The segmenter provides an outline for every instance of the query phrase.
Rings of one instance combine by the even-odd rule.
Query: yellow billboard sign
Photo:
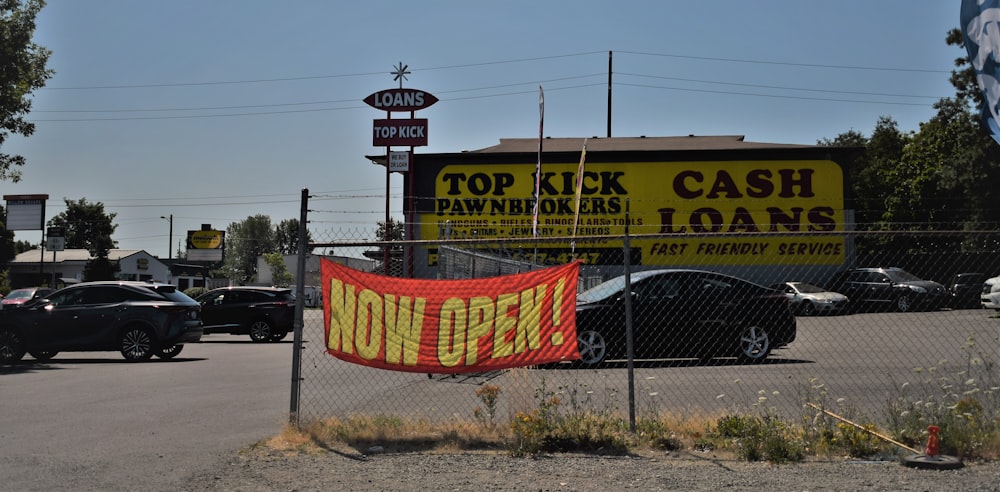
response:
[[[224,231],[208,230],[198,230],[194,231],[188,231],[188,249],[220,249],[223,245]]]
[[[641,264],[698,265],[715,264],[842,264],[846,255],[843,235],[807,235],[799,233],[843,231],[844,223],[844,181],[841,166],[830,160],[751,160],[739,161],[588,163],[582,175],[579,200],[576,195],[577,164],[543,164],[539,185],[538,236],[567,238],[567,242],[539,242],[537,258],[533,241],[535,164],[444,165],[435,177],[433,211],[422,209],[415,220],[421,225],[420,239],[435,240],[445,229],[452,237],[501,238],[526,238],[527,242],[514,244],[510,249],[521,249],[540,260],[552,262],[581,258],[592,264],[621,263],[621,238],[628,223],[634,257]],[[569,248],[576,235],[576,248]]]

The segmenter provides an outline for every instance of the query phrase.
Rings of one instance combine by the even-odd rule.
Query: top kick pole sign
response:
[[[385,119],[375,120],[373,135],[373,146],[427,146],[427,119],[412,119],[393,120]],[[424,91],[413,89],[400,88],[380,91],[372,94],[365,98],[364,102],[374,108],[389,112],[412,112],[429,107],[438,101],[436,97]]]

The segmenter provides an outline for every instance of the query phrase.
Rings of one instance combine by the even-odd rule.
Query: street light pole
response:
[[[168,249],[168,259],[172,259],[172,254],[173,232],[173,215],[171,214],[168,216],[160,216],[160,218],[169,221],[169,228]]]

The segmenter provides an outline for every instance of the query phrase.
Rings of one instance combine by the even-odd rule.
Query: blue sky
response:
[[[784,0],[646,1],[354,1],[173,0],[168,3],[124,0],[51,0],[39,17],[35,41],[51,50],[54,77],[35,96],[30,118],[37,126],[34,136],[9,138],[2,150],[27,157],[20,183],[0,182],[2,194],[48,194],[47,218],[64,210],[63,198],[102,202],[116,217],[118,246],[166,257],[170,224],[159,217],[173,215],[173,246],[204,223],[219,229],[258,213],[275,221],[298,217],[301,189],[315,195],[311,228],[316,239],[372,239],[375,222],[385,217],[385,171],[363,157],[385,151],[372,146],[372,121],[385,115],[361,102],[370,93],[399,86],[390,73],[400,61],[412,71],[404,85],[432,93],[441,101],[416,115],[428,119],[429,146],[416,148],[417,153],[444,153],[493,146],[502,138],[536,138],[538,131],[538,86],[544,87],[546,137],[606,136],[608,51],[614,52],[612,136],[745,135],[747,141],[808,144],[854,129],[867,135],[882,114],[894,118],[903,131],[915,131],[934,114],[932,103],[955,93],[947,78],[962,50],[945,44],[947,30],[958,27],[960,2],[939,0],[844,0],[820,2]],[[400,217],[402,177],[393,174],[390,192],[392,213]],[[38,242],[41,231],[20,231],[15,238]]]

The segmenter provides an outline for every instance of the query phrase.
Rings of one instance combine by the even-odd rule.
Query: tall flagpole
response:
[[[584,138],[583,147],[576,175],[575,185],[574,220],[571,245],[571,256],[575,258],[576,237],[578,228],[580,211],[580,206],[582,189],[585,163],[587,144],[587,138]]]
[[[533,223],[532,232],[534,237],[538,237],[538,225],[540,202],[540,191],[541,169],[543,145],[544,109],[544,95],[542,85],[539,88],[539,124],[538,147],[538,152],[535,176],[533,218]]]
[[[533,217],[532,220],[532,233],[534,238],[538,238],[538,228],[540,204],[540,189],[543,142],[544,112],[544,93],[541,84],[539,87],[539,121],[538,152],[535,176]],[[537,264],[538,245],[536,240],[533,262]]]

